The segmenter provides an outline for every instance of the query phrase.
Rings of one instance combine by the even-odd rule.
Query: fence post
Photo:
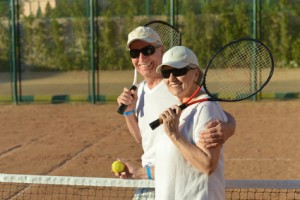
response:
[[[13,100],[15,104],[18,104],[18,100],[17,83],[17,66],[16,61],[17,63],[16,54],[16,40],[15,33],[16,35],[15,24],[15,0],[12,0],[10,1],[11,5],[11,25],[12,23],[11,32],[11,36],[12,42],[11,47],[12,53],[11,51],[12,61],[12,65],[13,75],[12,73],[13,79]]]
[[[258,2],[255,0],[253,0],[253,38],[256,39],[257,37],[257,8],[256,10],[257,6],[256,4]],[[257,95],[258,94],[254,95],[252,99],[254,100],[252,101],[256,101],[257,99]],[[253,87],[256,87],[257,82],[258,80],[257,81],[257,77],[255,74],[256,81],[255,79],[255,83]],[[254,73],[256,74],[255,70]]]
[[[90,0],[90,19],[90,34],[91,50],[90,55],[91,53],[91,60],[92,78],[92,92],[91,99],[93,104],[95,104],[96,100],[95,95],[95,71],[94,54],[94,21],[94,7],[93,0]]]
[[[146,0],[146,16],[150,16],[150,0]]]
[[[173,27],[174,25],[174,0],[170,0],[170,23]]]

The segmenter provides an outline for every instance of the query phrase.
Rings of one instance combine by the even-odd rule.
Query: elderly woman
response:
[[[220,200],[225,198],[223,147],[219,146],[209,149],[199,142],[200,134],[207,123],[213,120],[219,120],[226,121],[227,117],[217,102],[208,102],[194,104],[181,111],[178,106],[174,106],[161,113],[160,118],[162,119],[165,132],[161,132],[157,138],[156,153],[155,182],[156,190],[155,195],[158,200],[185,200],[203,199]],[[178,100],[178,105],[183,103],[192,95],[198,86],[203,74],[199,66],[197,57],[191,50],[183,46],[175,46],[164,54],[162,64],[158,66],[157,72],[161,74],[168,89]],[[191,100],[206,98],[209,96],[202,90]]]

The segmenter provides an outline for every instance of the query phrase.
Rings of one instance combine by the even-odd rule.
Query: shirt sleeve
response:
[[[227,121],[227,118],[225,114],[221,108],[218,102],[217,102],[205,101],[207,102],[200,103],[197,107],[197,112],[195,115],[195,125],[193,133],[193,139],[195,143],[199,140],[200,136],[202,130],[204,130],[207,123],[214,120],[218,120]]]

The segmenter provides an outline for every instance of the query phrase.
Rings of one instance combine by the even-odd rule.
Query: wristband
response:
[[[152,179],[151,173],[151,169],[150,166],[146,166],[146,170],[148,179]]]
[[[124,116],[128,116],[134,114],[135,112],[135,110],[133,108],[131,111],[125,112],[123,114]]]

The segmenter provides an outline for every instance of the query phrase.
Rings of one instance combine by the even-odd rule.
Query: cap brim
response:
[[[186,66],[190,64],[182,62],[174,61],[172,62],[167,62],[162,64],[157,67],[156,71],[157,73],[161,73],[161,68],[164,66],[168,66],[179,69],[186,67]]]
[[[139,40],[146,42],[150,44],[156,43],[157,41],[153,39],[147,38],[141,37],[143,38],[135,38],[128,42],[127,45],[127,49],[129,49],[129,47],[134,41]]]

